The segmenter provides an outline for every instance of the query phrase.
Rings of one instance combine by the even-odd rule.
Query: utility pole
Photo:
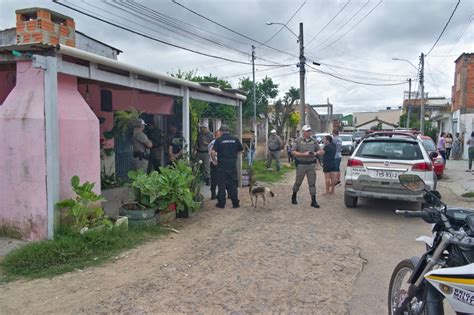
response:
[[[255,153],[256,155],[257,147],[257,124],[256,105],[256,91],[255,72],[255,47],[256,46],[252,45],[252,63],[253,83],[253,108],[254,114],[253,121],[254,141],[255,149]]]
[[[299,37],[298,42],[299,40],[300,53],[299,58],[300,64],[299,62],[300,74],[300,128],[300,134],[302,134],[302,126],[305,125],[305,64],[306,60],[304,54],[304,46],[303,27],[303,23],[299,23]]]
[[[411,116],[411,87],[412,81],[410,77],[408,80],[409,84],[409,88],[408,103],[408,108],[406,124],[406,128],[410,128],[409,127]]]
[[[425,114],[424,95],[424,55],[425,54],[421,53],[420,60],[421,67],[420,74],[420,79],[419,79],[421,90],[421,97],[420,116],[420,130],[421,134],[424,134],[424,118]]]

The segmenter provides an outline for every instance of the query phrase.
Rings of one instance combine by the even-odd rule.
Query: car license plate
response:
[[[390,178],[394,179],[398,178],[399,172],[383,170],[376,170],[375,172],[375,176],[379,178]]]

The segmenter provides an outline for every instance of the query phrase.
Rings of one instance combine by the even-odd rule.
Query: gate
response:
[[[129,132],[126,135],[122,134],[116,136],[114,142],[115,140],[115,159],[116,177],[122,179],[126,181],[128,180],[128,173],[132,168],[132,157],[133,153],[132,136]]]

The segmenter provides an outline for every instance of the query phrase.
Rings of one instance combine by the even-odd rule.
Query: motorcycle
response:
[[[395,268],[391,277],[388,295],[388,307],[390,315],[414,315],[418,314],[431,315],[444,315],[443,301],[446,299],[457,315],[474,314],[474,209],[449,207],[441,201],[441,195],[435,191],[428,191],[423,181],[419,176],[410,174],[399,175],[399,180],[402,186],[414,193],[424,193],[425,208],[420,211],[396,210],[396,214],[401,214],[409,218],[420,218],[433,226],[431,237],[420,237],[416,240],[426,242],[426,252],[420,257],[414,257],[401,261]]]

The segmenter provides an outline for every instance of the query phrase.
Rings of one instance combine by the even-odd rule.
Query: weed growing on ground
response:
[[[474,198],[474,192],[468,192],[461,195],[463,197],[470,198]]]
[[[164,233],[160,226],[153,227],[127,230],[120,227],[114,228],[110,230],[92,231],[84,234],[70,233],[66,231],[62,231],[52,240],[46,240],[25,245],[9,253],[0,263],[0,269],[2,273],[0,281],[11,281],[22,277],[30,279],[57,275],[91,266],[98,265],[109,260],[124,250],[129,249],[157,236]]]
[[[262,160],[257,160],[252,164],[254,175],[254,179],[259,182],[273,183],[279,181],[289,172],[296,169],[293,163],[291,164],[282,163],[280,171],[277,171],[277,169],[267,170],[266,165],[266,161]],[[244,164],[244,168],[246,169],[248,165]]]

